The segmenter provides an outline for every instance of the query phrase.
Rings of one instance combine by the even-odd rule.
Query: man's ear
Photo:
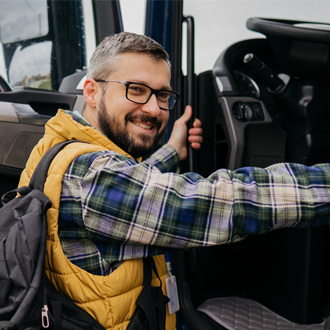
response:
[[[84,97],[86,102],[91,108],[95,108],[96,107],[97,99],[97,95],[99,91],[99,87],[97,83],[94,79],[90,78],[87,78],[84,84]]]

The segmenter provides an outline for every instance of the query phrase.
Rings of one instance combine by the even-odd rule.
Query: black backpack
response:
[[[45,259],[47,228],[46,212],[51,206],[51,202],[43,192],[44,183],[46,179],[49,166],[56,154],[68,144],[76,141],[66,141],[55,146],[48,151],[39,163],[28,186],[21,187],[8,192],[2,196],[2,202],[4,206],[0,209],[0,329],[40,329],[44,328],[55,329],[104,329],[92,316],[57,291],[45,276]],[[16,198],[18,192],[20,196]]]

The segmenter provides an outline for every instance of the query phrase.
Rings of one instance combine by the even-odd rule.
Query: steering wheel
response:
[[[2,76],[0,74],[0,92],[7,92],[12,91],[12,88],[10,86]]]
[[[246,23],[246,27],[250,30],[262,33],[267,37],[280,37],[284,38],[297,39],[303,41],[307,41],[330,44],[330,24],[304,21],[277,19],[263,18],[253,17],[248,19]]]

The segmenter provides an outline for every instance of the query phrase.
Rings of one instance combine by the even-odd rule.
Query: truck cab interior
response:
[[[326,54],[329,49],[329,25],[309,22],[251,17],[246,22],[246,28],[263,34],[266,38],[244,40],[233,44],[220,54],[212,70],[199,74],[196,78],[197,108],[206,134],[203,147],[198,153],[196,167],[205,177],[218,168],[234,169],[247,166],[266,167],[277,162],[292,162],[310,165],[329,161],[330,142],[329,115],[327,100],[330,82],[328,78],[329,58]],[[262,235],[251,236],[241,242],[209,248],[201,248],[180,253],[178,264],[184,318],[191,329],[284,329],[292,327],[322,329],[329,314],[329,227],[310,229],[284,229]],[[274,313],[269,315],[254,302],[259,303]],[[283,317],[287,323],[280,323]]]
[[[182,164],[182,171],[195,171],[206,177],[219,168],[264,167],[281,162],[293,162],[308,165],[330,162],[330,113],[329,109],[330,73],[330,23],[251,16],[243,24],[258,37],[233,42],[220,52],[212,68],[195,74],[195,34],[194,17],[183,15],[183,1],[157,1],[147,0],[145,33],[161,43],[171,55],[173,89],[181,92],[181,102],[171,116],[169,126],[180,116],[186,104],[192,104],[196,115],[203,121],[204,141],[201,150],[189,153],[188,161]],[[209,248],[201,248],[171,253],[174,272],[177,278],[180,303],[177,329],[309,329],[325,329],[330,312],[330,238],[328,226],[309,229],[282,229],[262,235],[250,236],[240,242]],[[40,34],[21,38],[5,37],[5,25],[1,26],[2,52],[6,69],[0,80],[0,194],[16,186],[21,172],[32,148],[42,136],[45,123],[59,108],[81,110],[84,103],[82,95],[81,82],[84,76],[89,52],[86,17],[86,1],[44,0],[47,29]],[[91,1],[95,45],[106,35],[124,30],[119,1]],[[15,78],[15,69],[30,48],[40,44],[49,49],[50,74],[39,76],[39,80],[49,84],[36,87],[31,83],[37,76]],[[186,33],[186,74],[182,71],[183,33]],[[13,8],[0,1],[0,12],[9,14]]]

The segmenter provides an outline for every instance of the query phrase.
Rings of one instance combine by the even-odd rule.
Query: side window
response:
[[[1,43],[0,60],[0,72],[13,88],[28,87],[52,90],[58,90],[63,78],[85,68],[86,64],[85,28],[84,24],[83,5],[86,0],[69,1],[65,0],[0,0],[0,39]]]
[[[51,80],[50,76],[51,68],[51,63],[50,59],[51,55],[52,42],[44,39],[49,33],[49,29],[47,9],[47,4],[46,0],[40,1],[31,1],[0,1],[0,18],[1,40],[4,47],[3,51],[7,78],[13,88],[23,86],[39,88],[51,89]]]
[[[47,2],[44,1],[2,1],[0,2],[1,10],[0,14],[1,32],[1,41],[6,44],[9,43],[31,39],[47,35],[48,33]]]
[[[14,88],[23,86],[35,88],[39,88],[51,90],[51,60],[52,41],[45,41],[24,47],[20,46],[16,47],[11,60],[8,72],[8,79],[12,87]]]

